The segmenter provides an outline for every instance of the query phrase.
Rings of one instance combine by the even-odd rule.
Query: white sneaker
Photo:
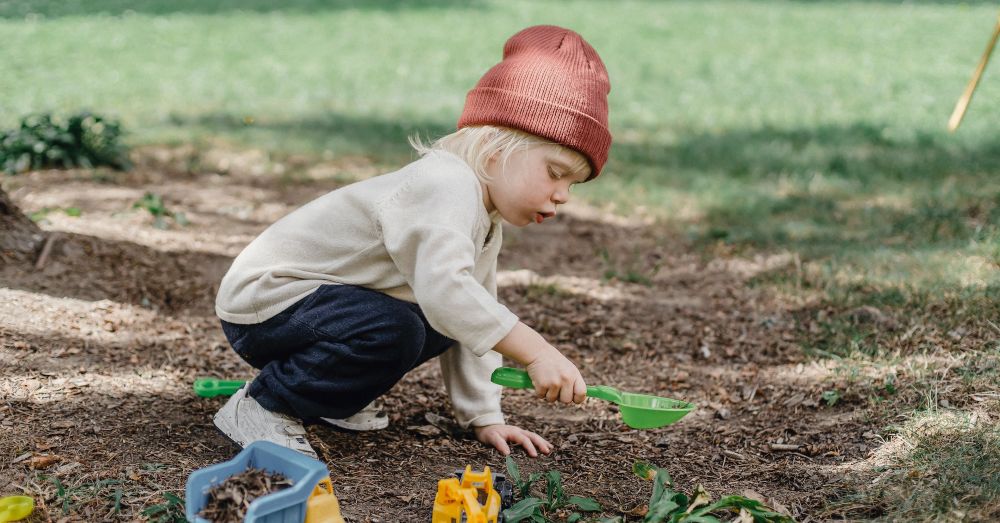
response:
[[[214,424],[228,437],[241,447],[245,447],[255,440],[266,440],[302,453],[316,459],[318,455],[305,438],[306,432],[301,422],[285,415],[266,410],[252,397],[247,396],[247,384],[237,391],[217,413],[214,418]]]
[[[357,413],[344,419],[320,418],[323,421],[334,426],[353,431],[371,431],[385,429],[389,423],[388,416],[384,413],[382,403],[376,400],[369,404]]]

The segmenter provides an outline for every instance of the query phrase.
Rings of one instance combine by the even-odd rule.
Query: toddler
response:
[[[576,366],[498,301],[495,278],[501,241],[501,219],[517,227],[549,220],[568,199],[571,185],[598,177],[612,144],[608,126],[607,97],[610,87],[606,70],[596,51],[574,31],[554,26],[536,26],[522,30],[507,41],[501,61],[490,69],[469,93],[455,132],[427,145],[411,139],[421,158],[397,171],[354,183],[321,196],[274,223],[241,252],[221,282],[215,306],[225,335],[236,352],[260,372],[254,380],[231,397],[213,418],[217,428],[242,447],[256,440],[268,440],[315,457],[302,423],[325,423],[351,430],[377,430],[389,422],[374,401],[418,365],[437,356],[457,422],[506,455],[516,443],[532,457],[551,451],[552,445],[536,433],[505,423],[500,404],[501,388],[489,381],[504,356],[526,367],[538,396],[550,401],[582,403],[586,386]]]

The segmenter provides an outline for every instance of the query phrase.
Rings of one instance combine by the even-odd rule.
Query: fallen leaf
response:
[[[38,456],[33,456],[28,462],[30,468],[36,470],[48,468],[60,460],[59,456],[55,455],[40,455]]]
[[[406,429],[425,436],[435,436],[441,434],[441,430],[436,427],[432,425],[424,425],[420,426],[410,426]]]

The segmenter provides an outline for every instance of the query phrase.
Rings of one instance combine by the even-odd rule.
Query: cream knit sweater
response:
[[[223,279],[216,300],[216,312],[221,319],[242,325],[264,322],[325,284],[350,284],[377,290],[396,298],[419,304],[432,328],[459,342],[438,359],[458,422],[465,427],[504,423],[500,407],[500,387],[489,382],[492,371],[501,365],[501,356],[491,349],[512,330],[519,319],[496,299],[497,258],[502,241],[500,215],[486,213],[481,184],[465,161],[448,152],[434,151],[397,171],[345,186],[312,201],[275,222],[241,252]]]

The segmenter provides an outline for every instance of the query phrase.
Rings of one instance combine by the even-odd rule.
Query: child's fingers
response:
[[[551,453],[552,449],[552,445],[539,435],[533,432],[529,431],[524,431],[528,437],[534,444],[539,451],[546,455]]]
[[[521,430],[514,433],[509,436],[511,440],[521,445],[529,456],[533,458],[537,457],[538,453],[535,446],[530,437],[525,433],[529,432]]]
[[[567,404],[573,402],[575,398],[575,386],[565,386],[561,388],[559,400],[563,403]]]
[[[505,456],[509,455],[511,452],[509,445],[507,443],[506,439],[503,435],[498,433],[494,433],[490,438],[490,443]]]
[[[536,386],[536,393],[537,397],[541,399],[546,399],[549,388],[547,387]]]
[[[574,403],[579,404],[583,403],[586,398],[586,386],[585,382],[581,380],[577,380],[574,385],[573,392],[573,399]]]
[[[555,386],[547,389],[546,395],[545,396],[546,400],[550,402],[554,402],[558,400],[560,396],[560,387],[555,387]]]

